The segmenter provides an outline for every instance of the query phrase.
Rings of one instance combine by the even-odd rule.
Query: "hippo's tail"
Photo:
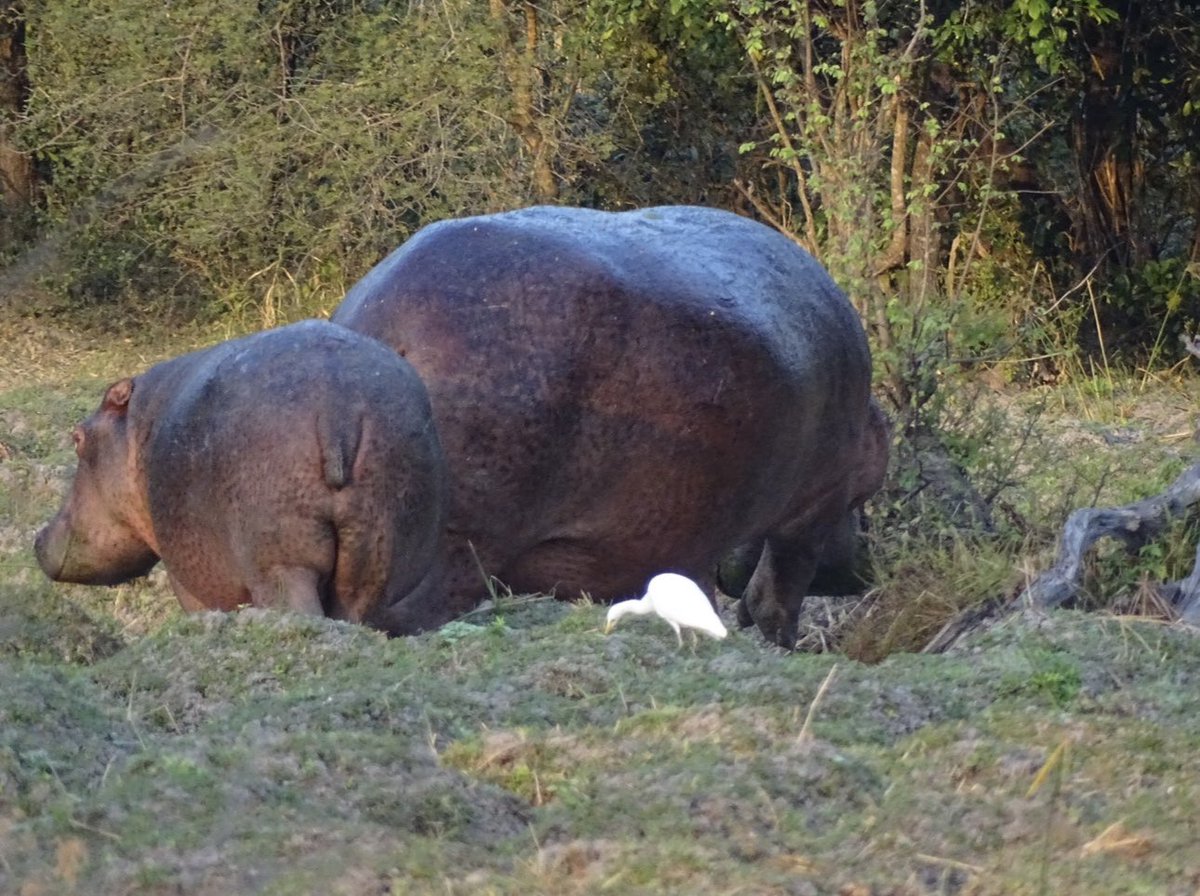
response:
[[[338,414],[335,409],[331,408],[318,415],[317,426],[325,484],[332,489],[339,490],[350,484],[362,439],[364,421],[362,414]]]

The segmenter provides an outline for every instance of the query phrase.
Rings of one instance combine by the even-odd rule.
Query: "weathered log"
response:
[[[1134,551],[1161,533],[1171,519],[1179,517],[1200,501],[1200,463],[1186,470],[1160,494],[1121,507],[1109,508],[1084,508],[1073,511],[1065,524],[1055,564],[1030,584],[1020,596],[1020,603],[1045,608],[1058,606],[1075,598],[1079,590],[1085,555],[1094,543],[1103,537],[1113,537],[1123,542],[1128,550]],[[1184,622],[1200,625],[1200,549],[1198,547],[1196,563],[1190,575],[1181,581],[1165,583],[1158,587],[1159,595],[1177,610]]]
[[[1198,544],[1196,558],[1191,573],[1184,579],[1162,585],[1159,590],[1160,596],[1174,606],[1178,612],[1181,620],[1192,625],[1200,626],[1200,546]]]

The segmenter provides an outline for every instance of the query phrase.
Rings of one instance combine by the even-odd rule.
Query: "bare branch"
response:
[[[784,119],[778,108],[773,93],[762,72],[757,60],[751,54],[750,58],[760,92],[766,104],[777,134],[787,153],[786,161],[797,179],[797,190],[805,216],[804,229],[811,252],[816,248],[817,240],[815,218],[810,202],[807,176],[802,166]]]
[[[734,179],[734,186],[765,220],[774,228],[810,253],[815,255],[817,247],[813,244],[808,244],[804,238],[796,233],[781,220],[771,207],[764,202],[754,193],[753,189],[740,179]]]

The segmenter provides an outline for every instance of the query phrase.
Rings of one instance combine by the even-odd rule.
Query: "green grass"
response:
[[[391,640],[363,628],[266,612],[183,616],[161,576],[111,590],[46,583],[32,562],[31,535],[53,511],[71,468],[68,427],[94,405],[106,381],[189,346],[193,337],[147,332],[138,344],[110,344],[94,331],[50,336],[44,365],[29,341],[0,370],[0,442],[0,827],[0,892],[19,894],[467,894],[674,893],[837,894],[1193,894],[1200,885],[1199,640],[1195,633],[1150,620],[1075,611],[1005,617],[943,656],[894,651],[921,641],[957,608],[1009,593],[1052,548],[1056,487],[1074,480],[1117,501],[1163,484],[1185,455],[1169,413],[1139,421],[1136,457],[1065,416],[1039,423],[1038,438],[1086,447],[1020,457],[1013,509],[1028,531],[979,544],[875,531],[883,566],[878,596],[847,616],[832,640],[882,660],[870,666],[837,654],[782,654],[749,631],[679,650],[669,628],[643,619],[603,636],[603,607],[500,594],[494,605],[427,636]],[[1156,397],[1160,410],[1184,403],[1174,386]]]
[[[1035,624],[1014,617],[952,656],[897,655],[874,667],[823,656],[774,654],[742,632],[691,653],[675,649],[669,632],[634,626],[606,638],[598,632],[602,608],[533,604],[505,609],[506,625],[449,641],[439,633],[396,641],[344,624],[259,612],[179,618],[86,661],[23,656],[2,661],[7,700],[0,714],[0,763],[9,879],[60,885],[62,844],[78,842],[89,892],[151,892],[200,880],[241,892],[375,892],[394,881],[400,892],[591,892],[607,884],[624,892],[720,891],[747,884],[768,893],[805,879],[818,894],[855,886],[901,887],[897,892],[943,892],[928,881],[958,879],[985,893],[1167,892],[1199,873],[1194,806],[1200,795],[1200,764],[1191,748],[1200,732],[1192,697],[1200,683],[1200,648],[1194,635],[1157,624],[1063,612]],[[1080,850],[1116,821],[1151,845],[1136,861]],[[1072,757],[1055,788],[1029,792],[1045,762],[1065,739]],[[839,670],[815,714],[809,740],[797,737],[809,704],[833,663]]]

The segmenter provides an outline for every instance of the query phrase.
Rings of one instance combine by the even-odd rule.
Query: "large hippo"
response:
[[[37,562],[52,580],[112,585],[146,573],[160,558],[183,608],[228,610],[244,604],[279,607],[387,627],[407,601],[426,603],[439,587],[438,547],[444,525],[445,465],[426,392],[411,367],[383,344],[329,323],[310,321],[242,338],[166,361],[109,387],[98,410],[73,430],[78,466],[70,492],[58,514],[35,538]]]
[[[698,579],[711,593],[717,559],[739,545],[763,544],[739,610],[744,625],[755,621],[769,640],[793,646],[799,610],[825,542],[847,530],[854,511],[880,486],[889,450],[886,423],[869,396],[871,362],[863,328],[852,306],[817,262],[782,234],[726,211],[676,206],[618,213],[540,206],[507,213],[440,222],[421,230],[353,287],[331,320],[390,344],[417,369],[430,393],[451,479],[445,550],[447,602],[403,623],[425,628],[472,607],[484,592],[481,570],[516,589],[607,600],[639,594],[651,575],[669,569]]]

